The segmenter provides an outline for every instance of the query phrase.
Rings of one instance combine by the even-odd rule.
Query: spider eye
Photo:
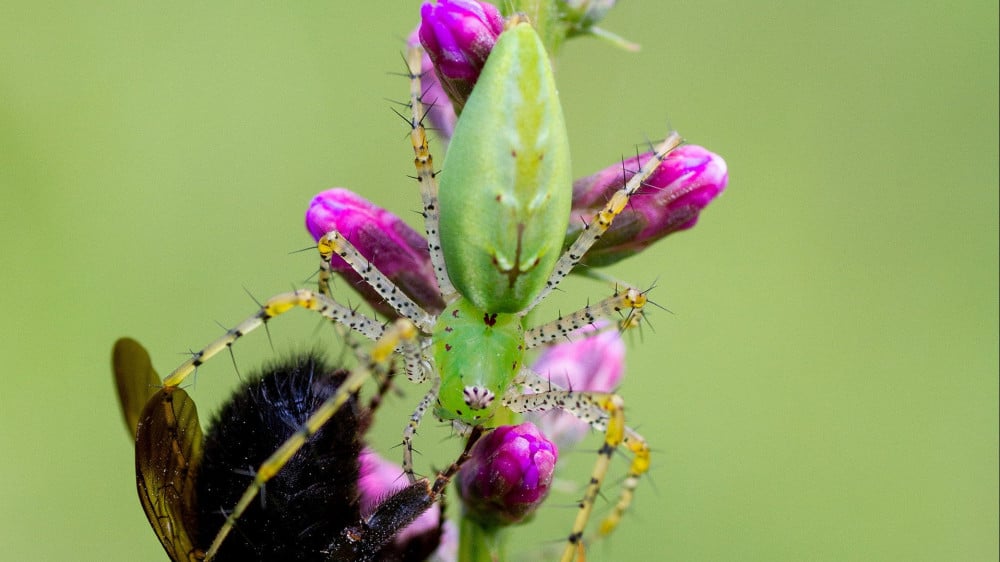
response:
[[[480,410],[488,408],[492,403],[495,397],[494,393],[487,388],[478,386],[466,386],[463,391],[463,395],[464,401],[468,406],[474,410]]]

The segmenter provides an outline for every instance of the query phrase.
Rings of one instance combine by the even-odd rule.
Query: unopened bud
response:
[[[312,199],[306,214],[306,227],[316,241],[334,229],[346,238],[359,252],[400,289],[428,312],[437,313],[444,308],[431,263],[426,240],[397,216],[375,205],[349,190],[342,188],[335,188],[320,193]],[[391,318],[398,316],[377,292],[369,285],[340,256],[332,255],[331,270],[342,276],[379,312]]]
[[[614,7],[616,0],[562,0],[563,8],[567,19],[575,24],[580,28],[585,30],[602,20],[610,9]]]
[[[614,220],[611,227],[587,253],[581,262],[590,266],[604,266],[633,255],[669,234],[691,228],[697,223],[701,211],[725,189],[728,178],[726,163],[722,158],[700,146],[684,145],[672,151],[631,199],[628,206]],[[646,153],[574,182],[571,221],[566,240],[567,245],[577,238],[583,227],[605,203],[654,154]]]
[[[420,41],[434,65],[435,70],[442,86],[452,100],[456,114],[461,112],[496,41],[504,26],[503,18],[497,9],[491,4],[474,0],[441,0],[436,4],[426,3],[421,6],[421,24],[418,32]]]
[[[461,468],[457,477],[458,491],[469,516],[485,525],[507,525],[519,522],[534,512],[548,495],[558,454],[557,446],[547,439],[533,424],[527,422],[516,426],[501,426],[482,438],[473,450],[471,458]]]
[[[457,121],[457,117],[451,100],[441,84],[435,71],[433,64],[425,49],[421,62],[421,80],[422,94],[421,98],[432,128],[436,131],[439,139],[445,143],[449,141],[453,133]],[[409,36],[408,45],[419,45],[419,27]]]

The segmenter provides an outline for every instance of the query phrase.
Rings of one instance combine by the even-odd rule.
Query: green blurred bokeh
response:
[[[700,225],[613,269],[613,274],[641,285],[657,283],[654,300],[666,307],[631,345],[625,386],[629,420],[653,443],[655,465],[621,531],[591,552],[592,560],[996,560],[998,553],[998,38],[996,2],[771,3],[710,2],[623,2],[605,26],[644,45],[640,54],[623,53],[596,41],[573,41],[559,61],[559,78],[578,176],[615,161],[670,127],[725,156],[732,178],[727,195],[706,212]],[[317,265],[302,227],[303,209],[315,191],[346,185],[419,224],[406,129],[385,99],[406,97],[399,52],[416,19],[417,4],[313,2],[284,6],[250,3],[4,3],[0,7],[0,227],[4,371],[0,392],[0,558],[7,560],[154,560],[164,558],[135,498],[132,451],[120,419],[109,371],[110,344],[124,334],[144,341],[162,375],[202,344],[255,309],[243,288],[259,298],[303,284]],[[243,370],[291,350],[311,348],[326,330],[310,315],[294,314],[270,325],[275,352],[259,333],[235,348]],[[520,542],[529,553],[568,532],[576,491],[556,493]],[[237,381],[231,363],[225,358],[204,367],[193,390],[205,419]],[[373,434],[387,451],[422,389],[405,387]],[[430,421],[419,442],[425,471],[449,461],[456,445]],[[546,309],[550,315],[604,295],[603,285],[577,280]],[[589,450],[564,455],[582,477],[594,458]]]

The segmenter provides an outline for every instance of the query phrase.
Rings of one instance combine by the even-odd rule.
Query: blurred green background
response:
[[[725,156],[730,168],[730,188],[696,228],[612,269],[612,274],[640,285],[657,283],[654,299],[671,311],[652,314],[652,328],[633,338],[625,385],[629,420],[653,443],[655,465],[621,531],[591,552],[592,560],[996,560],[998,553],[998,10],[996,2],[622,2],[605,26],[644,45],[632,55],[586,39],[568,44],[558,67],[577,176],[612,163],[669,127]],[[109,368],[111,343],[126,334],[146,343],[162,375],[221,331],[255,310],[244,289],[260,298],[304,284],[316,265],[302,225],[304,207],[315,192],[334,185],[349,186],[417,224],[418,200],[405,128],[385,98],[404,99],[401,44],[416,22],[418,3],[310,2],[283,6],[253,3],[4,2],[0,7],[0,223],[3,375],[0,396],[0,558],[8,560],[155,560],[164,558],[135,497],[132,449],[120,420]],[[329,343],[326,327],[299,312],[271,323],[274,352],[260,333],[236,346],[236,359],[245,371],[274,356]],[[559,492],[518,542],[528,554],[568,532],[575,492]],[[206,419],[237,380],[228,358],[204,366],[192,391]],[[393,399],[372,437],[386,451],[420,394],[405,384],[406,397]],[[448,462],[457,444],[430,420],[418,441],[423,469]],[[564,312],[605,294],[603,285],[577,280],[542,313]],[[565,455],[582,478],[594,457],[586,450]]]

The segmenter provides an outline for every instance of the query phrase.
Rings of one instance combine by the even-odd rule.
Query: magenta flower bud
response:
[[[697,222],[701,211],[725,189],[728,177],[726,164],[722,158],[700,146],[684,145],[671,152],[615,220],[610,228],[584,257],[583,262],[591,266],[605,266],[637,253],[667,235],[693,227]],[[574,182],[571,223],[567,236],[567,244],[571,243],[579,234],[583,227],[614,193],[623,186],[636,170],[651,157],[653,153],[647,153]]]
[[[585,327],[577,332],[579,339],[551,346],[541,354],[532,366],[532,370],[560,387],[580,391],[611,392],[618,386],[624,374],[626,348],[619,331],[614,329],[599,332],[608,322],[601,322],[594,326]],[[536,424],[543,433],[563,450],[567,450],[585,437],[590,428],[589,424],[569,413],[559,409],[546,412],[528,413],[525,417]]]
[[[507,525],[519,522],[534,512],[548,494],[558,454],[557,446],[547,439],[533,424],[527,422],[516,426],[501,426],[482,438],[473,450],[471,458],[462,467],[457,476],[457,487],[468,515],[485,525]]]
[[[434,66],[429,56],[425,50],[422,58],[421,69],[421,84],[423,92],[422,98],[427,116],[432,127],[437,133],[440,140],[447,142],[453,134],[457,119],[453,104],[441,84],[434,70]],[[410,34],[408,45],[415,45],[419,43],[419,27]]]
[[[421,43],[432,61],[441,84],[453,102],[456,113],[460,113],[499,35],[503,31],[504,21],[498,10],[490,3],[471,0],[441,0],[436,4],[426,3],[421,6],[421,24],[418,32]]]
[[[377,206],[347,189],[335,188],[320,193],[312,199],[306,214],[306,227],[316,241],[335,229],[355,246],[359,252],[406,294],[429,312],[436,313],[444,309],[430,259],[426,240],[397,216]],[[379,312],[393,319],[398,314],[341,258],[335,254],[331,259],[331,269],[346,280]]]

